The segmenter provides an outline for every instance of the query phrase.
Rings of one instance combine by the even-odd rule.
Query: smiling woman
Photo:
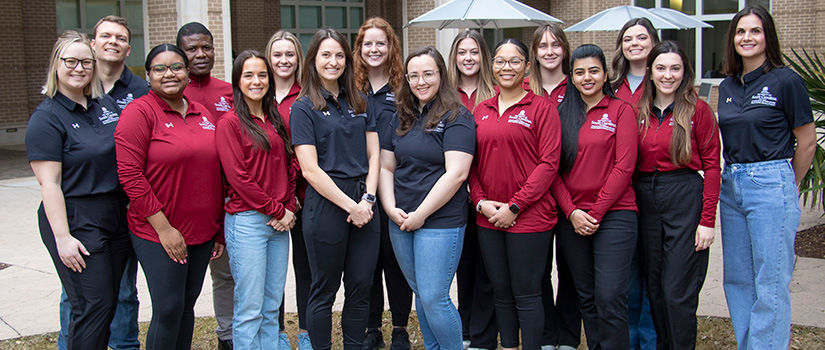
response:
[[[146,340],[147,348],[158,349],[185,347],[191,343],[194,318],[193,308],[201,289],[208,262],[223,253],[223,244],[215,239],[219,234],[223,200],[223,184],[218,156],[215,144],[215,119],[202,104],[186,99],[183,93],[187,85],[188,61],[185,54],[175,45],[162,44],[153,48],[147,56],[146,64],[151,90],[149,94],[132,102],[115,131],[119,178],[131,201],[128,213],[128,220],[133,246],[149,285],[152,302],[152,318]]]

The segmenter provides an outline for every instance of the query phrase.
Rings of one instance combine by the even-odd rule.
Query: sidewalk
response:
[[[40,201],[39,187],[33,176],[0,181],[0,258],[0,263],[12,265],[0,271],[0,340],[54,331],[58,330],[58,303],[61,289],[54,267],[40,239],[35,214]],[[794,324],[825,327],[825,268],[825,259],[797,258],[791,289],[792,295],[792,320]],[[708,274],[700,299],[699,315],[729,317],[722,287],[722,268],[721,241],[717,227],[716,242],[712,245]],[[211,288],[211,281],[208,273],[202,293],[195,308],[196,316],[213,316]],[[151,314],[151,308],[145,280],[139,270],[138,285],[141,302],[140,321],[149,321]],[[804,209],[800,230],[825,222],[820,216],[822,212]],[[293,271],[289,268],[285,295],[287,312],[295,312]],[[335,310],[341,310],[343,295],[339,292]]]

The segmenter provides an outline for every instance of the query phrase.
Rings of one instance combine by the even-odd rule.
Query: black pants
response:
[[[537,350],[541,348],[541,342],[544,325],[544,309],[541,298],[541,283],[550,243],[552,239],[551,230],[535,233],[509,233],[499,230],[478,227],[479,243],[494,290],[494,301],[497,319],[501,335],[501,347],[514,348],[519,346],[519,330],[521,330],[522,350]]]
[[[299,325],[299,329],[307,330],[306,318],[307,302],[308,302],[310,286],[312,282],[303,231],[302,211],[300,210],[295,213],[298,219],[290,232],[292,240],[292,262],[294,271],[296,300]],[[285,331],[284,310],[284,303],[283,300],[279,314],[279,326],[281,331]]]
[[[479,248],[475,206],[469,205],[468,222],[465,233],[463,248],[457,271],[457,288],[458,310],[462,323],[464,340],[469,340],[472,348],[493,349],[498,348],[498,336],[499,330],[496,320],[492,284],[488,276],[485,264]]]
[[[152,316],[145,343],[147,350],[173,349],[180,350],[191,349],[194,323],[194,306],[201,292],[206,270],[212,255],[213,240],[195,245],[187,245],[187,255],[186,264],[175,263],[168,255],[161,244],[140,238],[132,234],[132,243],[146,279],[152,304]]]
[[[635,250],[637,238],[637,213],[628,210],[608,211],[600,222],[600,226],[594,234],[587,236],[581,236],[575,232],[573,226],[566,218],[559,216],[559,241],[568,261],[581,304],[581,311],[588,347],[592,350],[614,350],[629,349],[629,333],[627,313],[627,294],[630,263]]]
[[[383,283],[385,279],[393,327],[407,327],[412,303],[412,292],[396,259],[389,236],[389,219],[378,201],[374,209],[375,219],[380,219],[380,244],[379,255],[373,278],[370,296],[370,313],[367,328],[380,328],[382,324],[382,316],[384,309],[384,289]]]
[[[84,245],[90,255],[81,255],[87,267],[79,273],[73,271],[63,264],[59,256],[54,235],[43,207],[42,202],[38,210],[38,221],[41,238],[52,259],[61,282],[72,307],[68,331],[67,348],[71,350],[80,349],[108,349],[109,327],[114,316],[121,277],[132,248],[126,218],[126,203],[121,195],[108,194],[65,199],[68,223],[70,234]]]
[[[545,323],[542,341],[542,345],[566,345],[577,349],[580,344],[582,319],[579,307],[579,297],[576,291],[565,254],[558,241],[558,228],[552,231],[555,238],[556,251],[555,258],[558,276],[558,289],[555,296],[552,281],[553,245],[549,245],[547,261],[542,281],[542,300],[545,312]]]
[[[345,298],[341,320],[344,349],[361,349],[369,313],[369,297],[380,244],[379,220],[375,218],[361,228],[346,222],[348,213],[319,194],[311,186],[307,189],[303,215],[304,235],[312,278],[307,311],[307,325],[313,348],[319,350],[331,349],[332,307],[343,276],[345,291]],[[364,191],[363,182],[359,179],[333,179],[337,186],[353,200],[359,201]]]
[[[639,232],[643,250],[644,268],[654,324],[657,335],[657,349],[695,349],[696,341],[698,296],[703,285],[708,267],[708,249],[695,252],[695,234],[702,211],[703,178],[695,171],[689,170],[676,170],[678,171],[640,174],[635,187],[639,212]]]

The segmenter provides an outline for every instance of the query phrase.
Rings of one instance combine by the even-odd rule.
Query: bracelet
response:
[[[487,200],[483,199],[480,199],[482,200],[479,200],[476,206],[476,211],[479,213],[481,213],[482,204]]]

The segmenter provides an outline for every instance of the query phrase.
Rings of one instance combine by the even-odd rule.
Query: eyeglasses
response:
[[[406,74],[407,79],[409,83],[417,83],[422,76],[424,81],[428,83],[434,82],[437,76],[438,71],[426,71],[422,74],[416,73],[410,73]]]
[[[517,69],[521,68],[525,60],[517,57],[514,57],[508,60],[500,57],[493,58],[493,67],[496,69],[500,69],[504,68],[505,64],[509,64],[512,69]]]
[[[71,70],[75,69],[79,63],[83,69],[88,70],[93,69],[96,61],[95,59],[80,59],[72,57],[63,57],[59,58],[64,62],[65,67]]]
[[[157,75],[164,75],[170,68],[172,72],[176,74],[182,72],[186,67],[183,63],[177,62],[170,65],[158,64],[151,66],[150,68],[153,73]]]

